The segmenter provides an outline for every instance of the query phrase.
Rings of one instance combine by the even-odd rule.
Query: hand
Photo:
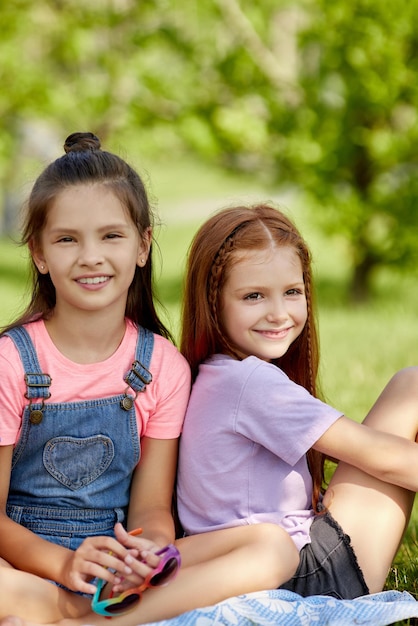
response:
[[[124,580],[116,581],[112,589],[115,594],[134,587],[139,587],[143,584],[145,579],[158,565],[161,557],[155,554],[161,547],[150,540],[129,534],[119,522],[115,527],[115,535],[117,539],[128,551],[124,561],[126,568]]]
[[[105,580],[114,585],[119,583],[132,573],[131,568],[124,561],[129,555],[133,559],[138,557],[140,551],[134,547],[124,546],[119,540],[106,536],[100,536],[86,538],[77,550],[70,552],[63,576],[63,582],[70,590],[93,594],[97,588],[90,581],[97,577]],[[135,575],[135,583],[137,578]]]

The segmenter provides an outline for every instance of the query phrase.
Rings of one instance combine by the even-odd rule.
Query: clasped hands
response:
[[[115,538],[104,536],[90,537],[84,540],[80,547],[71,553],[63,576],[64,584],[71,590],[94,595],[97,586],[93,582],[95,578],[107,581],[112,586],[112,593],[116,594],[128,589],[141,586],[145,580],[158,565],[161,557],[154,553],[162,548],[150,540],[129,534],[119,522],[115,526]]]

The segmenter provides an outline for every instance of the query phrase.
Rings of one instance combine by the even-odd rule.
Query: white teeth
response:
[[[79,281],[80,283],[87,284],[96,284],[106,282],[108,279],[108,277],[106,277],[102,276],[104,277],[84,278],[80,278]]]

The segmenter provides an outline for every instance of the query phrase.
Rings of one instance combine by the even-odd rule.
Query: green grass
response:
[[[416,363],[418,290],[415,276],[381,272],[376,276],[373,302],[357,307],[350,306],[346,297],[347,261],[345,248],[342,241],[326,239],[316,230],[302,201],[287,193],[283,196],[290,215],[302,230],[312,249],[318,290],[318,304],[321,347],[321,381],[327,400],[350,417],[359,420],[363,418],[392,374],[397,370]],[[171,166],[147,166],[153,175],[152,194],[158,198],[158,212],[163,223],[155,232],[158,244],[155,248],[155,276],[160,298],[166,310],[166,322],[178,338],[179,310],[185,257],[193,234],[208,214],[221,207],[240,202],[281,197],[279,193],[258,188],[253,182],[227,176],[194,163]],[[26,278],[27,258],[25,252],[10,240],[2,240],[0,244],[0,325],[4,325],[16,316],[28,297]],[[416,504],[406,536],[388,580],[388,587],[409,591],[418,597],[418,561],[417,554],[418,508]],[[187,193],[181,185],[182,180],[187,186]]]

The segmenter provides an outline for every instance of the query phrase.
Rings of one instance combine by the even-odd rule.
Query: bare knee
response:
[[[398,424],[402,423],[399,430],[396,434],[407,437],[418,442],[418,366],[411,366],[398,371],[392,378],[389,385],[393,385],[395,398],[399,398]]]
[[[263,588],[268,589],[272,589],[276,588],[291,578],[294,574],[299,563],[299,553],[293,541],[285,530],[276,524],[256,524],[252,527],[254,531],[253,539],[258,555],[258,568],[257,577],[259,573],[263,576]]]
[[[398,435],[406,438],[415,441],[418,433],[418,366],[411,366],[398,371],[390,380],[365,419],[364,423],[373,428]]]
[[[389,385],[393,384],[394,385],[398,386],[402,389],[407,390],[410,394],[415,393],[416,396],[418,396],[418,366],[411,366],[402,369],[395,373],[390,382]]]

